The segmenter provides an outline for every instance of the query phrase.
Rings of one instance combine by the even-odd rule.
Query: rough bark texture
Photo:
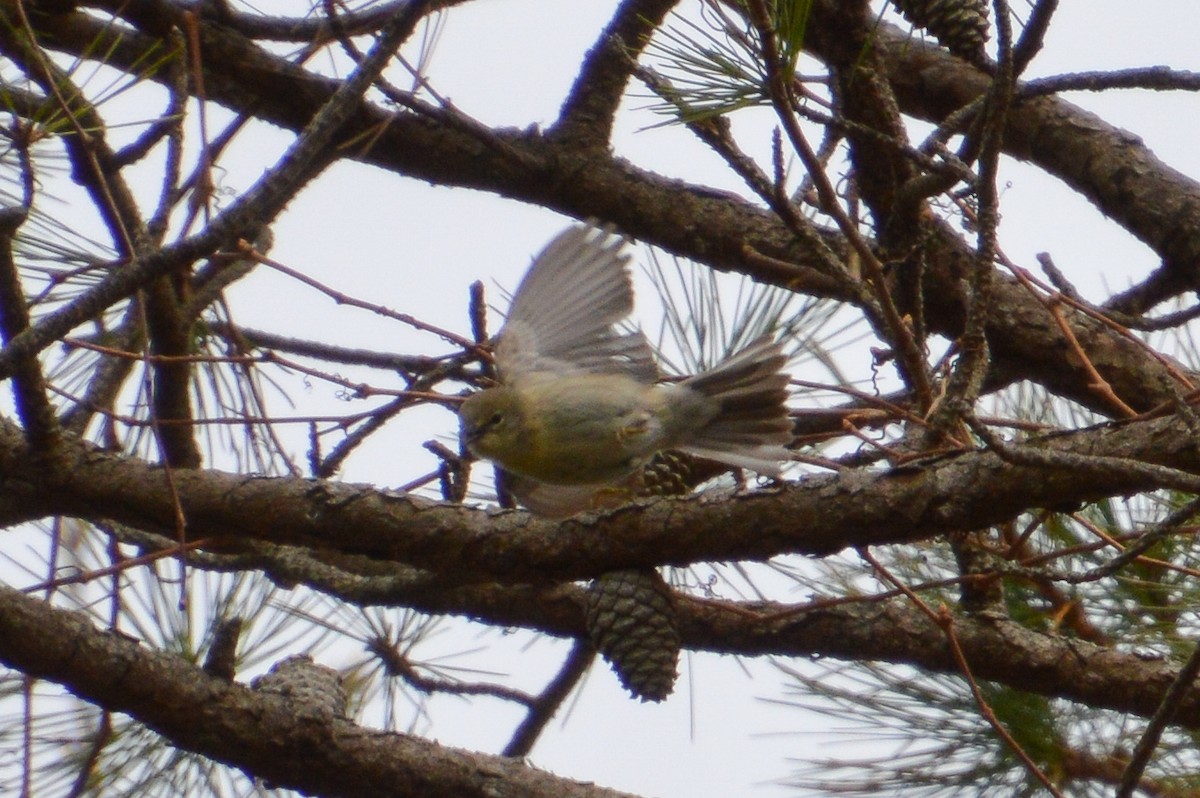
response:
[[[76,517],[147,553],[189,542],[188,567],[222,571],[261,570],[281,586],[304,585],[352,604],[402,607],[571,638],[587,637],[587,595],[571,582],[663,566],[810,556],[909,544],[936,545],[1155,490],[1173,499],[1200,493],[1200,424],[1193,409],[1198,375],[1128,333],[1144,313],[1200,288],[1200,183],[1162,163],[1140,139],[1053,95],[1047,83],[1003,83],[1015,57],[984,64],[972,22],[971,64],[876,19],[866,3],[814,2],[803,47],[826,67],[835,116],[826,129],[845,138],[852,200],[814,182],[819,223],[740,158],[721,120],[699,120],[692,128],[759,191],[755,202],[643,169],[613,154],[609,140],[644,47],[676,3],[659,0],[623,1],[587,53],[557,120],[545,128],[489,129],[454,110],[375,81],[393,49],[433,4],[398,2],[326,19],[271,20],[212,4],[128,0],[81,3],[0,1],[0,54],[26,82],[4,87],[11,117],[41,123],[65,105],[76,109],[61,129],[75,179],[99,209],[119,259],[82,271],[92,280],[35,314],[15,243],[28,209],[15,208],[0,218],[0,377],[11,382],[18,412],[0,420],[0,525]],[[232,363],[249,367],[267,339],[203,313],[240,274],[228,252],[270,220],[314,176],[337,159],[354,159],[407,179],[483,191],[601,223],[709,267],[842,304],[865,319],[886,347],[863,356],[898,362],[906,390],[888,401],[859,393],[835,414],[798,420],[798,433],[875,435],[868,411],[907,431],[889,452],[890,468],[850,456],[839,469],[755,491],[646,500],[558,522],[462,505],[467,465],[453,452],[440,452],[444,503],[371,485],[202,469],[196,342],[218,334]],[[367,796],[608,796],[613,791],[552,776],[522,763],[359,727],[336,712],[208,675],[198,666],[96,626],[86,617],[0,585],[0,662],[27,675],[56,682],[96,706],[133,717],[180,747],[232,765],[257,778],[313,794]],[[961,674],[954,642],[975,677],[1036,694],[1150,718],[1181,670],[1173,658],[1143,656],[1085,626],[1039,630],[967,604],[945,610],[940,625],[906,596],[791,603],[718,600],[664,592],[684,648],[749,656],[826,657],[905,664],[936,673]],[[1162,258],[1160,266],[1102,308],[1085,308],[1069,291],[1032,290],[1021,270],[998,267],[986,171],[1002,153],[1029,162],[1073,189]],[[160,211],[140,211],[123,171],[155,146],[171,147],[190,97],[297,133],[297,146],[244,195],[185,237],[166,241],[167,220],[187,209],[182,180],[165,181]],[[96,60],[162,87],[170,102],[145,141],[117,151],[106,140],[105,122],[48,54]],[[1096,425],[1033,430],[1008,443],[956,405],[1020,382],[1112,421]],[[780,141],[809,169],[816,163],[789,125],[799,112],[764,2],[741,3],[781,120]],[[441,390],[443,403],[478,375],[479,346],[464,339],[451,359],[404,354],[386,366],[418,400]],[[122,414],[130,370],[119,354],[145,359],[160,463],[126,454],[109,431]],[[1090,580],[1020,554],[1029,537],[1011,536],[979,566],[996,596],[1003,578],[1054,586]],[[279,42],[334,42],[349,35],[366,42],[350,79],[337,80],[278,50]],[[968,138],[958,172],[907,141],[906,117],[926,120]],[[63,379],[46,367],[64,343],[102,351],[82,393],[50,393]],[[970,165],[970,192],[980,202],[979,237],[965,238],[931,199],[949,200]],[[977,358],[980,372],[947,377],[924,364],[934,334],[963,343],[947,373]],[[533,716],[548,720],[587,664],[582,658],[542,697],[518,696]],[[394,403],[346,437],[355,443],[416,402],[400,390]],[[1193,690],[1179,702],[1173,723],[1200,730],[1200,699]],[[15,150],[28,155],[32,124],[5,131]],[[1189,516],[1150,533],[1183,538]],[[17,160],[26,195],[34,191],[35,170]],[[341,452],[314,466],[309,473],[336,473]],[[367,353],[341,350],[342,362],[360,364]],[[320,340],[305,350],[336,360]]]

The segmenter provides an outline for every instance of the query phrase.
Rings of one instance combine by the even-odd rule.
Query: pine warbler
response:
[[[622,238],[607,231],[577,225],[561,233],[537,256],[517,290],[494,348],[500,385],[469,396],[459,410],[462,440],[471,452],[502,467],[507,487],[527,507],[544,515],[561,516],[587,508],[598,491],[621,484],[660,451],[673,450],[778,477],[792,434],[785,404],[788,377],[780,371],[786,361],[779,344],[764,336],[710,370],[674,383],[661,383],[653,351],[642,332],[623,332],[617,327],[633,310],[633,292]]]

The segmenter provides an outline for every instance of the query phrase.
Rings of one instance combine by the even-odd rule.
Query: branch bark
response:
[[[453,108],[438,118],[409,113],[391,113],[365,102],[356,107],[343,131],[347,140],[369,140],[369,148],[347,152],[347,156],[421,180],[489,191],[575,216],[612,222],[625,233],[720,270],[737,271],[777,285],[800,284],[811,294],[849,300],[840,283],[817,269],[822,257],[797,241],[771,213],[736,197],[673,180],[639,168],[592,145],[548,137],[534,130],[486,130],[467,120],[455,125]],[[253,41],[209,19],[200,24],[208,97],[237,111],[298,131],[337,89],[338,82],[305,70],[258,47]],[[1111,409],[1091,388],[1087,371],[1063,355],[1068,346],[1042,301],[1012,280],[997,274],[987,326],[996,383],[1027,378],[1102,414]],[[1090,147],[1122,162],[1135,155],[1142,167],[1133,179],[1161,205],[1168,194],[1184,213],[1200,188],[1158,162],[1142,144],[1062,100],[1048,98],[1018,105],[1003,133],[1006,152],[1028,156],[1029,132],[1053,124],[1064,131],[1079,128],[1092,131]],[[1139,346],[1075,312],[1068,318],[1073,334],[1117,395],[1138,411],[1175,399],[1175,384],[1166,369]],[[982,79],[964,82],[974,88],[965,96],[948,90],[975,73],[960,63],[940,82],[911,84],[918,76],[930,81],[929,51],[883,25],[877,32],[901,112],[931,113],[928,93],[944,92],[939,114],[970,101],[987,88]],[[930,330],[954,338],[963,330],[965,303],[961,278],[970,266],[971,249],[946,225],[934,225],[925,282],[925,316]],[[44,21],[46,45],[80,56],[103,51],[115,66],[134,70],[143,53],[162,44],[157,36],[72,13]],[[1200,250],[1200,236],[1183,233],[1200,227],[1172,225],[1169,243],[1140,217],[1125,220],[1136,235],[1163,248],[1163,257]],[[815,13],[809,25],[809,43],[819,55],[824,41],[840,34],[827,13]],[[822,244],[837,252],[847,251],[838,234],[825,232]],[[29,351],[0,352],[0,369],[11,368],[12,357]],[[1089,197],[1101,191],[1100,185],[1077,185]],[[44,347],[53,339],[39,334],[29,345]]]
[[[531,798],[633,798],[627,794],[557,777],[513,760],[456,749],[406,735],[366,729],[322,710],[210,676],[199,667],[177,656],[151,650],[121,635],[96,629],[83,614],[59,609],[0,585],[0,661],[31,676],[54,681],[84,699],[135,718],[179,746],[246,771],[249,775],[311,794],[360,798],[495,798],[499,796],[527,796]]]

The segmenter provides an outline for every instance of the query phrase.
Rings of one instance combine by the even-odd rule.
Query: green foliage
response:
[[[768,104],[767,74],[764,70],[761,39],[742,14],[733,12],[715,0],[706,0],[701,5],[700,23],[676,13],[668,25],[660,29],[647,51],[655,68],[667,82],[662,88],[660,100],[648,106],[656,113],[671,117],[673,122],[694,122],[725,115],[741,108]],[[777,0],[769,4],[775,38],[787,70],[794,73],[799,62],[812,0]]]

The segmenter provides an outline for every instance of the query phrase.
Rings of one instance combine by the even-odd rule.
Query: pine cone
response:
[[[677,666],[681,643],[669,589],[655,569],[629,569],[603,574],[589,586],[587,609],[587,628],[593,644],[614,670],[623,686],[642,701],[662,701],[672,692],[677,674]],[[687,495],[699,484],[729,469],[724,465],[700,460],[680,452],[659,452],[649,463],[622,486],[619,493],[599,498],[597,503],[610,502],[615,506],[633,497]]]
[[[651,460],[637,475],[638,481],[636,488],[637,495],[641,497],[677,495],[687,495],[701,480],[693,481],[697,478],[698,465],[694,457],[680,452],[662,452],[655,455]]]
[[[331,668],[317,664],[308,655],[295,655],[286,658],[272,666],[269,672],[255,679],[250,685],[253,690],[278,695],[288,699],[299,713],[343,718],[348,716],[348,698],[338,673]]]
[[[987,41],[989,30],[987,0],[894,0],[895,5],[914,26],[924,28],[952,53],[972,63],[982,63],[985,59],[984,45]]]
[[[644,701],[662,702],[672,692],[676,678],[681,639],[676,627],[674,610],[669,589],[654,569],[627,569],[607,573],[594,580],[589,589],[586,610],[587,627],[593,644],[615,671],[622,685],[634,696]]]

